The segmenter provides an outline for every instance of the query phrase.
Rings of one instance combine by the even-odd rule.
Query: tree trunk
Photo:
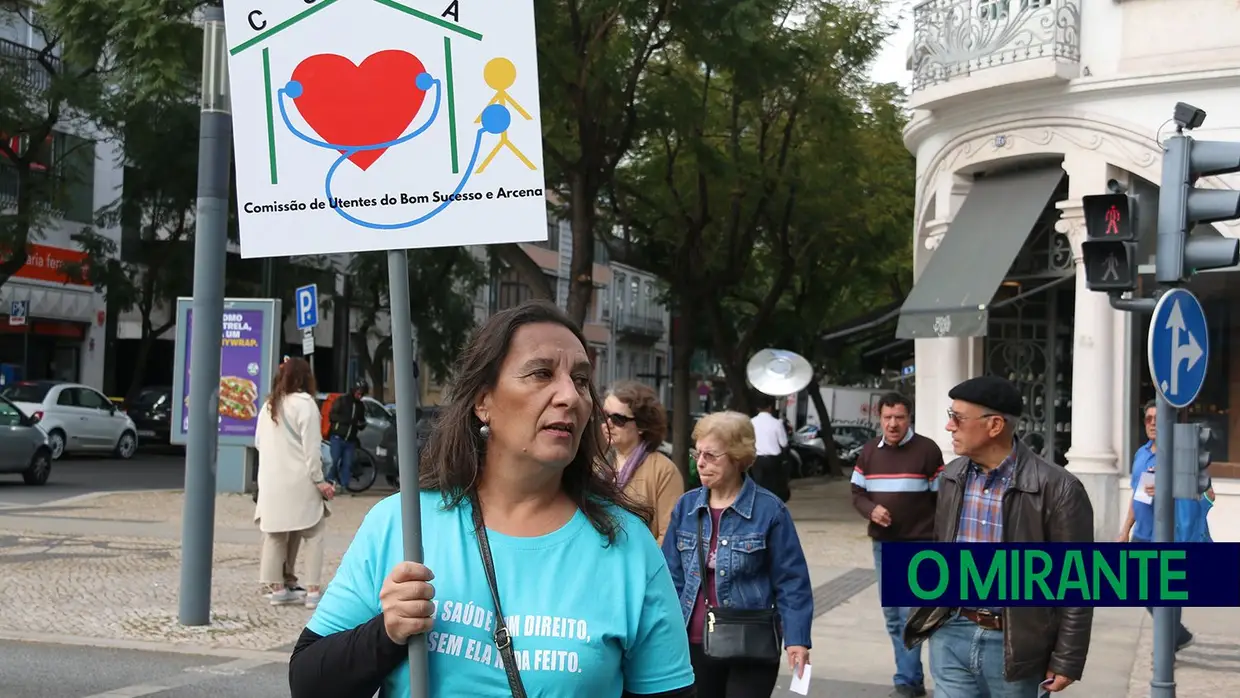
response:
[[[826,452],[828,475],[832,477],[842,477],[842,468],[837,449],[833,437],[833,430],[831,424],[831,418],[821,392],[819,375],[815,375],[813,380],[807,390],[820,420],[820,435],[823,440]]]
[[[672,364],[671,371],[672,393],[672,413],[673,459],[684,478],[686,483],[690,482],[688,450],[691,436],[689,431],[692,394],[691,383],[692,340],[690,327],[686,319],[685,304],[681,300],[681,310],[672,318]]]
[[[18,164],[15,168],[17,176],[17,191],[13,229],[15,234],[10,242],[12,247],[7,258],[0,265],[0,288],[29,261],[27,245],[36,216],[34,196],[30,189],[30,166]]]
[[[744,363],[739,363],[734,359],[729,359],[721,362],[724,370],[725,380],[730,392],[730,409],[747,414],[753,414],[753,406]]]
[[[574,173],[571,178],[571,199],[570,222],[573,245],[570,266],[569,295],[567,302],[567,313],[580,326],[584,325],[594,293],[593,272],[595,246],[594,229],[596,214],[594,207],[596,197],[583,173]]]
[[[142,334],[135,359],[133,376],[129,387],[125,394],[125,399],[127,403],[136,398],[139,391],[144,387],[146,377],[145,372],[150,353],[156,340],[156,333],[144,321],[142,329]]]

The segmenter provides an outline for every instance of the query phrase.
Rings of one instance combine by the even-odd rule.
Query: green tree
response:
[[[115,239],[89,226],[72,235],[87,256],[80,270],[72,270],[105,294],[114,313],[137,311],[141,327],[133,380],[125,394],[132,397],[146,382],[145,367],[157,339],[176,324],[175,299],[192,294],[194,215],[197,193],[197,148],[199,113],[197,94],[199,72],[195,57],[201,55],[201,32],[185,17],[164,19],[167,32],[181,31],[185,40],[174,48],[179,52],[172,62],[187,69],[182,80],[171,83],[176,89],[153,93],[132,82],[121,82],[109,103],[96,114],[97,124],[119,135],[124,169],[123,188],[116,200],[100,209],[96,219],[100,227],[118,229],[128,238],[123,252]]]
[[[688,365],[694,322],[707,327],[715,356],[723,366],[737,408],[749,408],[743,367],[795,279],[798,262],[819,247],[832,245],[831,232],[848,224],[823,225],[834,218],[844,219],[861,190],[856,186],[863,72],[887,33],[879,18],[882,4],[772,1],[731,4],[724,11],[695,15],[695,32],[684,31],[648,77],[652,112],[656,103],[662,116],[653,117],[649,134],[619,174],[613,202],[637,263],[659,274],[668,285],[679,322],[673,334],[674,421],[687,419]],[[677,443],[678,462],[684,459],[684,443]],[[683,425],[673,424],[673,436],[684,432]]]
[[[43,239],[46,227],[64,213],[75,184],[80,183],[95,163],[90,142],[73,135],[92,131],[91,119],[107,97],[107,67],[98,54],[93,61],[67,61],[69,37],[57,15],[62,3],[52,0],[44,4],[34,0],[0,0],[0,21],[5,21],[32,40],[30,47],[8,43],[0,44],[0,287],[28,262],[28,245]]]
[[[570,317],[583,324],[594,292],[593,271],[596,236],[599,232],[600,194],[605,191],[617,167],[638,139],[644,99],[644,80],[648,65],[670,38],[670,17],[676,4],[671,0],[560,0],[535,3],[538,38],[540,88],[548,186],[559,195],[554,211],[570,221],[573,241],[567,307]]]
[[[473,296],[486,280],[485,268],[468,248],[460,246],[409,250],[410,304],[421,368],[439,381],[445,378],[474,324]],[[354,282],[352,311],[356,327],[351,336],[354,350],[375,394],[382,393],[385,380],[383,365],[392,355],[392,333],[383,329],[384,319],[389,313],[387,254],[383,252],[368,252],[354,255],[348,268]],[[370,346],[371,340],[378,341],[372,353]]]

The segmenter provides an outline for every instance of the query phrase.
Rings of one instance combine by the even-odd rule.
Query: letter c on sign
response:
[[[261,19],[263,12],[260,10],[252,10],[248,16],[248,21],[251,27],[256,31],[264,29],[267,25],[266,19]]]
[[[910,562],[908,570],[908,581],[910,589],[916,597],[922,600],[933,600],[938,598],[946,591],[950,580],[947,562],[939,552],[931,550],[923,550],[915,554]],[[927,560],[933,561],[938,567],[938,582],[932,591],[928,591],[918,582],[918,570],[921,563]]]

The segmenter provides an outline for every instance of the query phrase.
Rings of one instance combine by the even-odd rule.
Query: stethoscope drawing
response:
[[[415,82],[416,87],[424,92],[435,88],[435,99],[432,111],[427,121],[413,131],[394,140],[366,145],[348,145],[334,144],[313,138],[300,131],[290,120],[284,97],[295,100],[303,94],[304,88],[300,82],[291,79],[283,88],[277,89],[277,101],[281,116],[287,129],[300,140],[321,148],[340,152],[339,156],[328,169],[325,178],[325,194],[329,202],[333,202],[332,181],[339,167],[357,152],[386,149],[408,142],[425,132],[437,119],[441,106],[443,89],[441,81],[424,72],[418,75]],[[378,223],[361,219],[340,207],[331,207],[344,219],[356,225],[377,230],[392,230],[408,228],[424,223],[440,213],[456,200],[466,185],[476,164],[485,133],[502,134],[511,124],[511,115],[506,107],[499,104],[492,104],[483,109],[470,160],[452,194],[435,208],[411,220],[393,223]]]

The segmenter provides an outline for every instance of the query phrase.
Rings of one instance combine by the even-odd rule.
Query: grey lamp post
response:
[[[227,236],[228,204],[232,147],[231,116],[223,6],[205,7],[197,201],[190,358],[189,427],[187,435],[180,586],[179,619],[183,625],[198,626],[209,624],[218,439],[218,391]]]

